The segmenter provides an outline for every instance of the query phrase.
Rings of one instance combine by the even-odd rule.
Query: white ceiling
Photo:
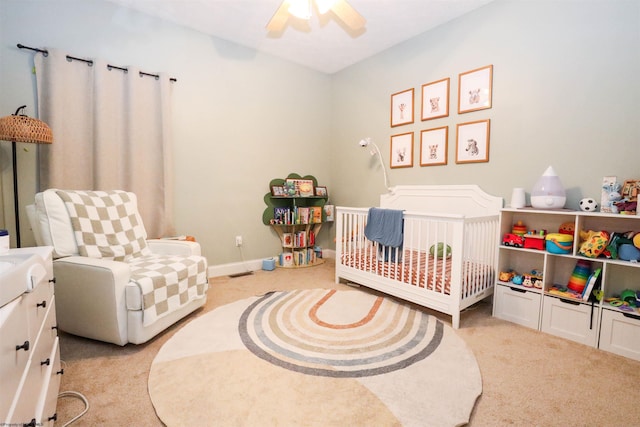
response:
[[[198,31],[294,62],[325,73],[331,74],[486,4],[493,0],[347,0],[367,21],[365,28],[358,34],[352,34],[331,11],[322,17],[313,16],[310,23],[290,17],[284,30],[278,34],[270,34],[265,27],[283,0],[107,0],[114,3],[180,24]]]

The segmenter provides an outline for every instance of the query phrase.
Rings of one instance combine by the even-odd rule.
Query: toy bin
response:
[[[546,248],[548,252],[556,254],[567,254],[571,253],[572,248],[573,244],[573,237],[572,235],[557,233],[551,233],[546,235]]]

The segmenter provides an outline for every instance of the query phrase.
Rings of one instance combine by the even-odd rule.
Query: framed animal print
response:
[[[420,146],[420,166],[428,166],[445,165],[447,164],[448,142],[448,126],[424,130],[421,131]]]
[[[412,88],[391,95],[391,127],[414,123],[414,89]]]
[[[422,87],[422,104],[421,117],[422,121],[443,117],[447,117],[449,114],[449,91],[450,79],[446,78],[441,80],[425,84]]]
[[[414,133],[411,132],[391,136],[390,151],[390,167],[394,168],[413,167],[413,151]]]
[[[456,163],[468,163],[489,162],[490,119],[471,122],[463,123],[457,125],[456,147]]]
[[[492,108],[492,79],[493,65],[489,65],[484,67],[476,69],[459,74],[458,83],[458,114],[465,113],[479,110]]]

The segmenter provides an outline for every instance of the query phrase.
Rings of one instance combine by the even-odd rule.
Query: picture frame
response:
[[[638,194],[640,193],[640,180],[625,180],[620,191],[623,200],[627,199],[626,200],[630,202],[637,202],[638,198]]]
[[[465,163],[489,162],[490,130],[490,119],[457,124],[456,141],[456,163],[460,164]]]
[[[421,120],[424,121],[449,116],[449,110],[450,78],[446,78],[440,80],[422,85],[422,97]]]
[[[390,151],[390,168],[396,168],[413,167],[413,154],[414,132],[408,132],[391,136]]]
[[[325,221],[328,222],[333,222],[335,219],[334,209],[334,205],[330,205],[326,204],[323,207],[324,212],[325,216]]]
[[[492,108],[492,89],[493,65],[489,65],[459,74],[458,81],[458,114]]]
[[[402,125],[414,123],[414,88],[391,94],[391,127],[394,127]]]
[[[448,161],[448,126],[441,127],[423,130],[422,129],[420,136],[420,166],[427,166],[446,165]]]
[[[310,179],[303,179],[287,178],[285,181],[285,188],[287,188],[288,196],[299,197],[312,197],[315,195],[314,190],[314,181]]]
[[[320,197],[325,197],[325,199],[328,195],[327,187],[325,186],[316,186],[315,189],[315,196]]]
[[[284,186],[280,185],[272,185],[271,188],[271,195],[274,197],[286,197],[285,189]]]

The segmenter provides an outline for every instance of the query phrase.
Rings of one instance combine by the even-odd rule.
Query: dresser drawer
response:
[[[5,421],[14,400],[17,389],[25,371],[30,355],[30,351],[22,348],[16,351],[16,346],[23,346],[24,342],[28,342],[29,349],[33,344],[29,342],[27,322],[27,313],[23,305],[23,299],[20,297],[0,308],[0,419],[0,423]]]
[[[603,309],[599,345],[600,349],[633,359],[640,361],[640,315],[636,314],[629,314],[607,309]]]
[[[541,294],[537,292],[523,288],[498,285],[494,289],[495,294],[494,305],[494,316],[499,318],[531,328],[538,329],[539,325],[539,321]]]
[[[599,306],[558,298],[551,296],[544,296],[541,331],[590,346],[595,346],[597,342],[599,326]]]

